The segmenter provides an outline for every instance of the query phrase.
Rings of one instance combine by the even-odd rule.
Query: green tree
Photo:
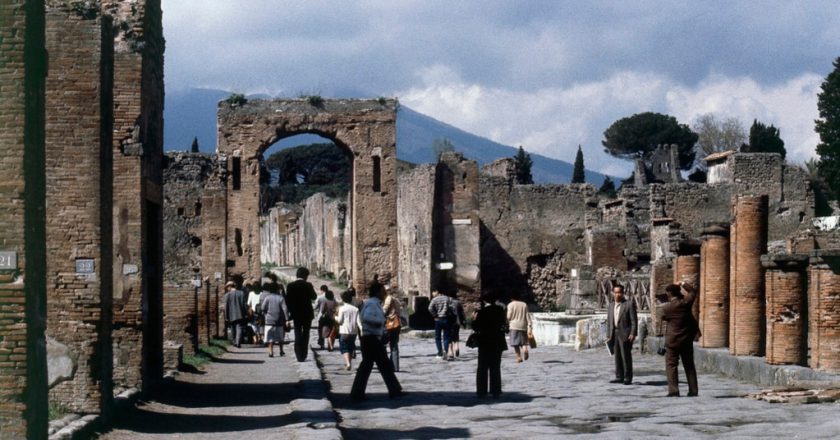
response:
[[[780,137],[780,133],[778,129],[772,125],[768,126],[754,119],[754,122],[750,129],[749,138],[749,144],[743,144],[740,151],[754,153],[758,152],[773,153],[779,153],[784,160],[786,152],[784,146],[784,142]]]
[[[584,160],[582,150],[579,144],[574,164],[573,174],[572,176],[571,183],[585,183],[585,173]]]
[[[598,191],[598,193],[607,197],[612,198],[616,198],[616,190],[614,182],[610,178],[609,176],[606,176],[601,186]]]
[[[191,151],[193,153],[197,153],[200,151],[198,142],[197,137],[194,137],[193,142],[192,140]]]
[[[840,56],[833,62],[834,70],[830,72],[821,86],[821,91],[818,95],[818,108],[820,119],[815,121],[815,131],[820,135],[820,142],[815,149],[820,158],[818,166],[820,176],[824,180],[834,193],[834,197],[840,198]]]
[[[730,117],[719,121],[714,114],[708,113],[698,117],[691,128],[698,134],[697,147],[698,153],[705,156],[721,151],[736,150],[747,141],[747,133],[742,123],[738,118]]]
[[[455,150],[454,146],[449,139],[445,138],[438,138],[433,141],[432,146],[433,152],[436,159],[439,159],[441,155],[445,152],[451,152]]]
[[[516,182],[520,184],[534,184],[531,170],[533,162],[529,154],[525,152],[522,146],[520,146],[516,155],[513,157],[516,170]]]
[[[648,159],[650,154],[661,144],[678,144],[680,169],[687,170],[693,166],[695,158],[694,147],[699,136],[686,125],[681,124],[672,116],[650,112],[645,112],[617,120],[604,133],[604,139],[602,143],[607,153],[613,156],[625,159],[633,159],[637,158]]]

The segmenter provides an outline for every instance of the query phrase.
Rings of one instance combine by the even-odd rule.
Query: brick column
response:
[[[810,357],[809,366],[813,369],[835,373],[840,372],[840,252],[814,251],[811,256],[809,269],[808,308],[809,321],[808,330],[808,337]]]
[[[114,311],[114,370],[115,392],[130,388],[140,388],[146,380],[154,380],[160,376],[162,358],[159,352],[162,341],[161,316],[151,316],[161,308],[162,239],[159,210],[161,204],[160,189],[162,185],[161,164],[162,151],[163,47],[159,0],[141,0],[130,2],[103,0],[103,10],[114,19],[114,125],[113,135],[114,207],[113,211],[114,233]]]
[[[735,196],[733,200],[733,210],[735,221],[730,248],[730,354],[737,355],[762,356],[765,348],[765,314],[764,271],[759,257],[766,252],[767,242],[768,196]]]
[[[50,1],[46,10],[46,45],[49,56],[49,70],[46,83],[46,140],[47,226],[47,349],[65,358],[74,368],[51,370],[50,401],[78,413],[99,413],[109,409],[112,396],[112,349],[111,340],[112,298],[112,116],[111,86],[113,62],[113,40],[109,18],[100,13],[100,2]]]
[[[47,379],[44,331],[46,278],[44,148],[44,89],[46,61],[44,54],[44,1],[10,0],[0,3],[0,109],[0,188],[0,267],[0,437],[8,439],[47,438]]]
[[[765,269],[767,320],[766,361],[770,364],[804,364],[806,351],[805,332],[805,304],[804,273],[807,261],[806,256],[784,254],[782,255],[762,255],[762,263]]]
[[[725,224],[708,225],[703,231],[703,243],[701,249],[700,274],[700,324],[702,335],[700,343],[702,347],[713,348],[727,347],[729,337],[729,319],[730,293],[729,289],[730,261],[729,225]]]
[[[685,252],[681,249],[675,259],[674,268],[674,274],[673,283],[686,283],[692,286],[696,292],[700,293],[700,265],[701,261],[699,253],[694,252],[700,250],[695,247]],[[694,303],[692,312],[695,318],[699,320],[699,311],[700,303],[699,298],[696,298]]]
[[[674,274],[673,266],[674,262],[674,258],[662,258],[652,263],[650,275],[651,279],[650,286],[650,296],[651,319],[654,333],[658,336],[662,336],[664,329],[661,320],[657,319],[656,314],[656,300],[654,295],[665,292],[665,287],[669,284],[673,282]]]

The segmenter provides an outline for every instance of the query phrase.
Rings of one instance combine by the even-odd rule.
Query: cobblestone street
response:
[[[779,438],[834,439],[840,435],[838,404],[773,404],[741,397],[762,388],[715,375],[699,374],[700,397],[667,398],[663,357],[636,354],[633,385],[612,384],[612,359],[599,349],[577,352],[568,347],[540,347],[531,351],[530,360],[516,365],[512,351],[505,352],[502,363],[503,393],[501,399],[478,399],[475,394],[476,351],[462,346],[460,358],[447,362],[434,357],[434,343],[425,332],[411,332],[402,334],[400,382],[409,395],[391,400],[375,368],[367,388],[367,399],[360,402],[349,399],[349,391],[360,359],[354,360],[354,371],[345,371],[339,351],[314,350],[315,358],[299,364],[291,356],[268,358],[261,347],[230,348],[230,352],[208,366],[205,373],[182,373],[151,401],[139,404],[135,409],[117,419],[113,428],[102,439],[225,438],[378,439],[537,438],[596,438],[637,439],[660,438]]]
[[[331,399],[339,417],[342,434],[346,439],[445,438],[554,438],[572,436],[583,438],[810,438],[837,438],[840,432],[837,404],[804,405],[774,404],[738,397],[759,390],[757,386],[700,373],[700,397],[667,398],[663,357],[636,354],[634,383],[629,386],[607,383],[613,376],[612,359],[601,349],[578,352],[566,347],[541,347],[531,352],[530,360],[516,365],[512,351],[505,352],[502,363],[503,394],[501,400],[478,399],[475,394],[476,351],[462,347],[460,359],[449,362],[436,359],[433,340],[404,334],[400,345],[402,357],[399,379],[408,395],[398,399],[389,399],[380,375],[374,370],[368,388],[368,399],[360,402],[350,400],[349,393],[354,373],[343,370],[340,354],[317,351],[318,359],[331,386]],[[687,391],[683,382],[682,393]]]

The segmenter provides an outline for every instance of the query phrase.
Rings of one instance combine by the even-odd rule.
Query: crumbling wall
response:
[[[587,184],[557,185],[523,185],[513,184],[505,178],[482,175],[480,179],[479,212],[481,223],[481,263],[482,285],[499,287],[504,293],[513,290],[528,291],[526,271],[528,257],[540,255],[560,255],[572,252],[582,254],[584,233],[587,217],[598,216],[598,202],[595,196],[595,188]]]
[[[163,252],[166,263],[164,267],[164,339],[183,345],[188,352],[197,351],[199,342],[206,342],[210,335],[216,334],[218,306],[215,295],[223,281],[224,241],[225,218],[224,189],[226,176],[224,164],[217,156],[199,153],[167,152],[163,174],[165,183],[163,196],[164,242]],[[197,279],[210,286],[203,286],[205,294],[197,296],[193,282]],[[212,295],[206,293],[208,287]]]

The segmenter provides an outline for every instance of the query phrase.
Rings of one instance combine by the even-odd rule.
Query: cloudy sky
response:
[[[168,91],[197,87],[288,97],[317,94],[326,97],[397,97],[403,105],[465,130],[499,142],[571,162],[578,144],[582,145],[588,168],[615,175],[628,175],[631,165],[602,153],[603,132],[614,120],[648,110],[672,115],[691,126],[697,116],[708,113],[741,119],[747,129],[754,119],[779,127],[791,161],[802,162],[813,156],[818,137],[813,130],[819,86],[840,54],[840,5],[835,1],[774,2],[770,1],[502,1],[362,0],[353,1],[205,0],[162,0],[166,49],[165,80]]]

